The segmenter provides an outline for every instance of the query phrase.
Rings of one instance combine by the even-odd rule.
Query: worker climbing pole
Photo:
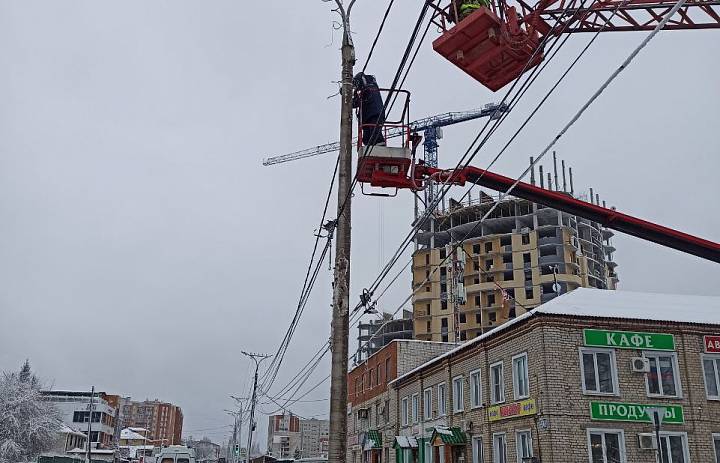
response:
[[[344,463],[346,459],[347,435],[347,380],[348,358],[350,261],[351,239],[351,192],[353,180],[352,165],[353,138],[352,134],[353,98],[353,69],[355,62],[355,52],[350,29],[350,14],[355,0],[351,0],[346,7],[341,0],[336,0],[337,10],[342,19],[342,42],[341,53],[342,65],[340,91],[341,100],[340,117],[340,140],[338,174],[338,192],[336,236],[336,250],[334,272],[331,332],[331,352],[332,356],[329,436],[329,463]]]

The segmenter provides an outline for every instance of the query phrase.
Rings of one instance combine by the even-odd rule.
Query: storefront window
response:
[[[608,430],[590,430],[588,433],[589,443],[589,447],[591,463],[626,463],[625,459],[624,440],[622,431]]]
[[[506,438],[505,433],[493,434],[493,463],[507,463],[507,451]]]
[[[660,439],[660,458],[658,461],[662,463],[685,463],[689,461],[688,450],[687,448],[686,435],[677,433],[662,433]]]
[[[472,459],[473,457],[472,463],[484,463],[483,444],[482,437],[478,436],[474,436],[472,439]]]
[[[523,463],[523,458],[529,458],[533,456],[532,440],[531,431],[527,430],[528,431],[518,431],[516,434],[517,456],[518,463]]]

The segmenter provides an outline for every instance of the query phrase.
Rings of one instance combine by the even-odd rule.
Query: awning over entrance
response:
[[[464,445],[468,442],[466,434],[458,427],[436,427],[433,432],[431,439],[432,445]]]
[[[365,441],[363,446],[363,450],[380,449],[382,448],[382,435],[379,431],[375,430],[369,430],[366,434]]]
[[[400,448],[404,449],[409,448],[417,448],[418,446],[417,440],[411,436],[395,436],[394,448]]]

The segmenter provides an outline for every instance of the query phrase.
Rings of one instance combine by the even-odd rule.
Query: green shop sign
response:
[[[586,346],[609,347],[631,349],[648,349],[657,350],[674,351],[675,347],[674,336],[671,334],[657,333],[637,332],[584,329],[584,342]]]
[[[665,415],[662,421],[663,424],[684,424],[684,418],[683,407],[678,405],[655,405],[624,403],[602,402],[591,401],[590,405],[591,413],[591,419],[602,421],[619,421],[634,422],[653,423],[645,410],[650,407],[661,407],[665,408]]]

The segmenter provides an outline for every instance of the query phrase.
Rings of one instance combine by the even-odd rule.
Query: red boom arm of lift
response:
[[[576,199],[566,193],[544,189],[524,182],[518,182],[512,191],[512,195],[597,222],[608,228],[703,258],[720,263],[720,244],[647,221],[610,209]],[[474,167],[468,167],[452,174],[451,183],[461,185],[467,181],[500,192],[505,192],[515,183],[515,179]],[[416,175],[435,175],[442,179],[447,178],[448,172],[421,166],[417,166]]]

